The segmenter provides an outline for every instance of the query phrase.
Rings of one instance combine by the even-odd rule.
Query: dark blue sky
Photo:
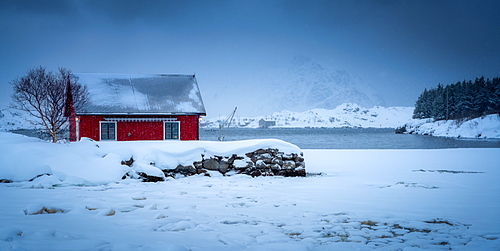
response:
[[[423,88],[484,76],[490,78],[500,75],[500,1],[441,1],[437,0],[403,1],[384,0],[380,1],[295,1],[291,0],[271,1],[240,1],[236,0],[218,1],[103,1],[99,0],[81,1],[41,1],[5,0],[0,2],[0,75],[1,107],[7,106],[11,87],[7,82],[25,73],[30,67],[41,65],[54,70],[58,67],[66,67],[76,72],[147,73],[196,73],[203,94],[227,85],[252,85],[244,79],[258,78],[260,69],[275,69],[288,66],[294,56],[305,56],[336,69],[343,69],[376,87],[383,95],[386,105],[412,106]],[[211,105],[206,103],[209,114]]]

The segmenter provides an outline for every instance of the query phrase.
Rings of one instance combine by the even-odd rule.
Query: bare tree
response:
[[[58,134],[65,129],[68,120],[64,115],[66,96],[66,88],[70,85],[75,108],[81,107],[89,100],[89,95],[86,86],[80,85],[77,78],[71,74],[70,70],[63,68],[59,68],[58,72],[47,71],[44,67],[40,66],[28,70],[25,76],[19,77],[12,81],[14,92],[11,105],[14,108],[28,112],[34,118],[29,121],[36,126],[42,127],[45,132],[51,136],[53,142],[57,142]]]

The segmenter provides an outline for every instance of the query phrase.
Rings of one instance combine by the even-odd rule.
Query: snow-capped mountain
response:
[[[247,117],[242,117],[236,116],[231,125],[233,127],[256,128],[261,127],[258,121],[273,121],[271,126],[278,127],[323,127],[336,128],[340,127],[389,128],[395,128],[410,121],[413,113],[413,107],[386,107],[376,106],[372,108],[367,108],[351,103],[344,103],[331,110],[317,108],[303,112],[297,112],[287,111],[277,112],[269,116]],[[224,117],[211,118],[204,121],[203,126],[207,128],[217,128],[226,118]]]
[[[280,91],[281,96],[276,101],[276,108],[294,111],[303,111],[317,108],[330,109],[334,109],[339,105],[346,103],[355,103],[366,107],[370,107],[383,104],[383,100],[378,95],[375,89],[370,85],[363,82],[360,78],[353,76],[346,71],[342,70],[335,70],[322,65],[318,61],[303,57],[295,57],[287,70],[283,72],[279,79],[272,80]]]
[[[213,79],[212,83],[200,84],[207,109],[207,113],[211,116],[229,113],[232,107],[238,107],[243,116],[257,116],[285,110],[301,112],[317,108],[332,109],[344,103],[355,103],[367,107],[385,104],[376,89],[366,82],[346,71],[336,69],[327,64],[305,57],[295,57],[289,64],[283,67],[260,69],[242,76],[224,76],[220,79]]]

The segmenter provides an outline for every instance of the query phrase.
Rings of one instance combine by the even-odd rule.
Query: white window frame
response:
[[[110,140],[110,141],[114,139],[103,139],[101,138],[102,134],[101,132],[102,128],[102,124],[105,123],[111,123],[115,124],[114,131],[115,129],[115,137],[114,141],[117,141],[117,122],[109,121],[99,121],[99,138],[100,142],[102,140]]]
[[[164,121],[163,124],[163,136],[164,140],[180,140],[181,137],[180,132],[181,130],[180,125],[180,121]],[[178,125],[178,139],[168,139],[164,136],[166,136],[166,123],[177,123]]]

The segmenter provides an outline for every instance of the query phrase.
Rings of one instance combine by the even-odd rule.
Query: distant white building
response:
[[[259,127],[262,128],[267,128],[271,126],[275,126],[276,125],[276,121],[267,121],[263,119],[260,119],[259,122]]]

